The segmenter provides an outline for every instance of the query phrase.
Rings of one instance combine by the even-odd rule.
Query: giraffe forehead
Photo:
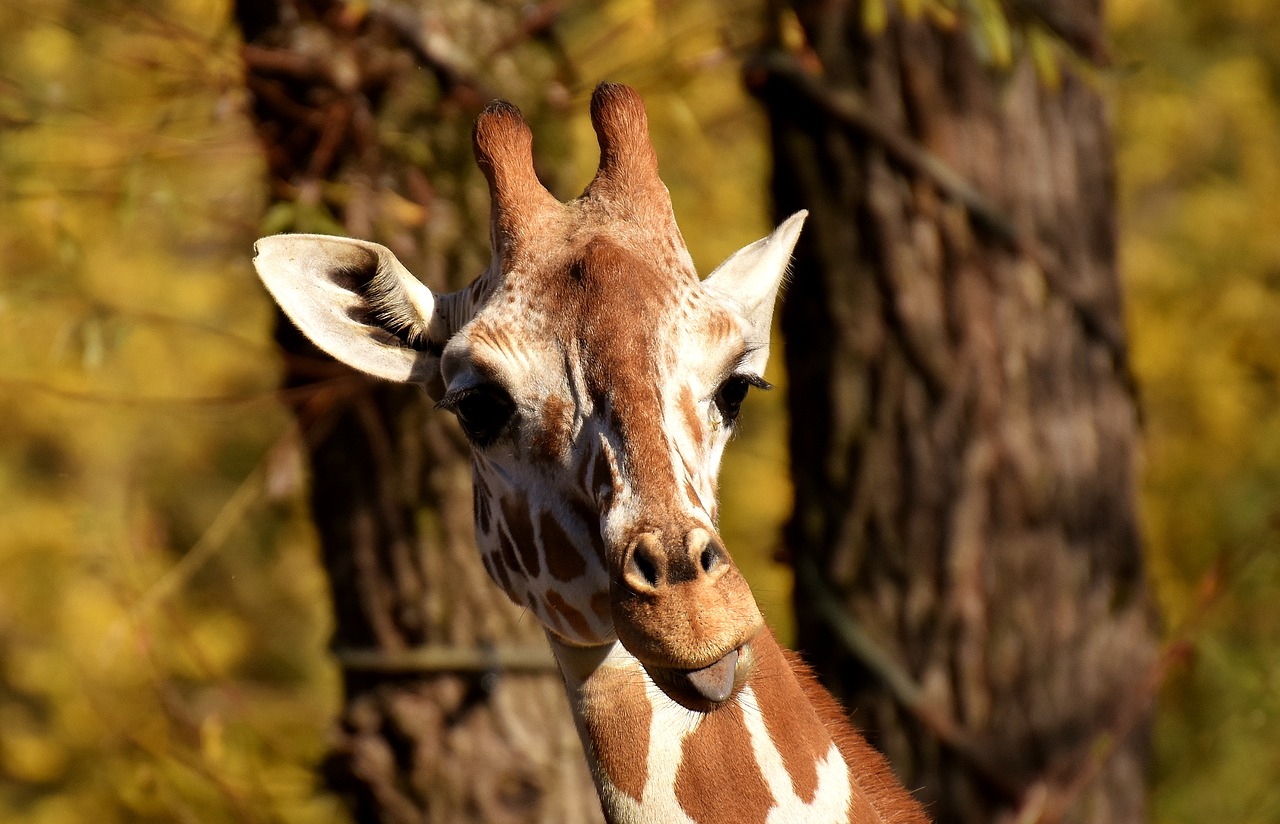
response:
[[[555,374],[571,383],[575,367],[580,370],[594,401],[621,400],[639,390],[642,396],[671,379],[705,371],[707,361],[713,370],[735,356],[743,341],[741,321],[703,289],[691,268],[663,250],[633,250],[606,236],[597,236],[579,245],[568,255],[550,256],[536,266],[529,263],[510,273],[471,325],[468,334],[472,349],[481,361],[505,361],[518,371],[533,371],[544,385]]]

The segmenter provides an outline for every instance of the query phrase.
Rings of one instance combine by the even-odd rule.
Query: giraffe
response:
[[[318,235],[279,235],[258,240],[254,262],[263,282],[291,320],[322,349],[350,366],[386,380],[421,384],[439,407],[455,414],[472,447],[476,535],[485,569],[496,584],[540,621],[556,658],[607,821],[616,823],[925,822],[924,813],[794,653],[780,648],[717,531],[716,481],[720,459],[750,387],[763,388],[773,306],[806,214],[798,213],[700,280],[680,234],[650,140],[645,105],[626,85],[600,84],[590,103],[600,150],[599,170],[580,198],[563,204],[544,188],[534,173],[531,131],[515,106],[495,101],[476,120],[473,149],[490,189],[492,264],[479,278],[457,292],[436,295],[408,272],[387,248],[366,241]]]

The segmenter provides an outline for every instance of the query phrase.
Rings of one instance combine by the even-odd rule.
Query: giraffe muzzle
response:
[[[646,668],[658,684],[674,698],[694,708],[705,709],[730,699],[741,680],[749,660],[740,653],[763,627],[763,620],[746,582],[717,536],[702,527],[665,532],[680,538],[663,540],[665,534],[651,530],[634,538],[621,557],[612,590],[612,611],[618,639]]]
[[[711,711],[728,701],[748,678],[753,667],[750,644],[733,650],[710,665],[692,670],[667,668],[645,665],[645,669],[656,684],[673,699],[687,708],[703,712]]]

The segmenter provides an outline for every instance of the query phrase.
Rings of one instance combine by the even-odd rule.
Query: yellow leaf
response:
[[[870,34],[880,34],[886,29],[888,20],[887,0],[864,0],[862,7],[862,22],[864,31]]]
[[[1059,58],[1054,40],[1038,27],[1033,26],[1027,30],[1027,40],[1029,52],[1041,83],[1048,89],[1055,91],[1061,88],[1062,79]]]
[[[998,0],[981,0],[979,7],[979,26],[988,61],[994,67],[1004,69],[1012,65],[1013,53],[1012,34],[1003,10]]]
[[[49,737],[28,729],[16,729],[11,727],[0,733],[0,767],[13,779],[33,783],[46,783],[60,778],[67,764],[67,754],[64,748]]]

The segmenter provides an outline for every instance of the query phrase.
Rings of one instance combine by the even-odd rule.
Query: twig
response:
[[[534,673],[558,672],[556,661],[545,645],[495,646],[476,646],[472,647],[429,645],[397,651],[374,649],[341,648],[333,651],[334,658],[345,670],[386,674],[520,672]]]
[[[65,401],[127,407],[187,408],[210,407],[232,407],[270,402],[299,403],[323,392],[335,389],[353,392],[366,381],[358,376],[340,375],[294,387],[276,388],[236,395],[217,395],[186,397],[166,397],[102,393],[70,389],[30,380],[0,376],[0,386],[16,391],[32,392]]]
[[[1027,253],[1034,247],[1016,227],[1011,219],[965,178],[916,141],[876,116],[857,93],[852,90],[829,88],[816,76],[805,70],[798,60],[787,54],[775,51],[761,54],[751,60],[745,70],[745,74],[761,73],[783,82],[834,120],[869,137],[882,147],[899,163],[928,178],[946,195],[964,206],[974,221],[1003,244],[1018,252]]]
[[[268,457],[264,457],[240,484],[193,546],[140,597],[131,606],[128,613],[117,621],[104,636],[113,641],[121,637],[127,627],[137,623],[144,615],[183,587],[225,544],[235,528],[239,526],[255,505],[261,502]]]
[[[762,87],[766,78],[780,81],[837,123],[863,134],[885,150],[894,161],[931,181],[941,193],[963,206],[975,227],[1009,250],[1027,259],[1039,269],[1051,291],[1067,303],[1084,333],[1106,347],[1115,369],[1132,393],[1134,382],[1129,369],[1127,347],[1120,324],[1104,315],[1073,289],[1071,279],[1063,275],[1061,265],[1046,254],[1034,237],[1018,228],[1010,216],[998,207],[974,185],[914,139],[875,115],[859,94],[853,90],[830,88],[817,76],[808,71],[791,55],[775,51],[757,55],[744,69],[749,85]]]
[[[822,578],[816,566],[810,560],[802,558],[795,565],[797,578],[810,602],[822,620],[835,634],[849,652],[870,670],[888,689],[893,698],[925,727],[941,743],[966,760],[983,779],[1013,800],[1020,800],[1030,782],[1029,778],[1020,776],[1007,765],[998,763],[977,740],[958,724],[945,710],[927,704],[922,690],[909,673],[881,646],[858,625]]]
[[[259,74],[270,74],[286,76],[304,80],[329,84],[331,80],[329,65],[324,61],[308,55],[304,55],[292,50],[268,48],[251,44],[246,44],[241,47],[241,55],[247,67]]]
[[[396,34],[404,46],[436,76],[446,94],[450,94],[463,103],[477,109],[485,102],[497,96],[474,72],[458,64],[457,59],[438,43],[427,37],[419,17],[410,11],[394,7],[373,7],[369,9],[369,17],[379,19]]]
[[[1096,67],[1107,68],[1111,63],[1102,26],[1097,17],[1092,18],[1094,25],[1088,25],[1072,19],[1052,0],[1001,0],[1001,4],[1009,17],[1022,17],[1033,21],[1055,36],[1078,57]]]

